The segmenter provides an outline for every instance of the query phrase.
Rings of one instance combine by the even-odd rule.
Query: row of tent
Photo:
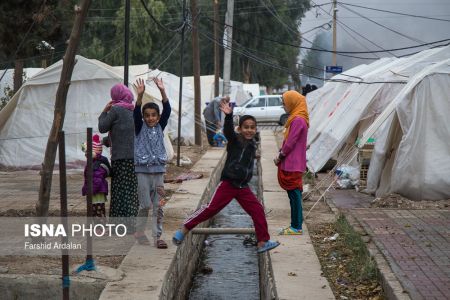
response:
[[[62,60],[45,69],[39,70],[32,70],[34,75],[28,79],[0,112],[0,169],[39,169],[43,161],[46,146],[54,116],[55,97],[59,82],[62,68]],[[114,84],[123,82],[123,67],[113,67],[97,60],[76,56],[76,61],[67,98],[65,121],[63,128],[66,134],[66,160],[69,167],[80,167],[84,165],[85,158],[80,146],[86,140],[86,128],[91,127],[97,131],[98,117],[105,106],[110,100],[110,89]],[[159,91],[150,78],[157,77],[163,79],[172,108],[172,112],[166,131],[166,146],[171,147],[169,137],[174,141],[178,136],[179,94],[180,78],[175,75],[158,70],[149,70],[147,65],[130,66],[130,84],[138,78],[144,79],[146,83],[146,89],[143,102],[151,101],[160,104],[161,97]],[[183,83],[181,129],[181,138],[186,145],[193,144],[195,131],[193,78],[185,77]],[[206,107],[206,103],[213,97],[214,76],[201,76],[202,108]],[[244,85],[240,82],[231,81],[231,97],[237,105],[247,100],[250,96],[244,90]]]
[[[370,64],[358,66],[334,77],[321,88],[307,95],[310,114],[310,129],[308,137],[309,148],[307,155],[309,169],[315,172],[319,171],[333,157],[339,164],[359,164],[356,160],[359,149],[369,142],[375,143],[367,176],[367,192],[374,193],[379,197],[385,196],[391,193],[398,193],[414,200],[437,200],[450,198],[450,45],[423,51],[409,57],[399,58],[382,58]]]

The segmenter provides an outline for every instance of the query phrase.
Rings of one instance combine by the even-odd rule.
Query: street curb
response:
[[[375,243],[370,239],[367,241],[363,239],[370,254],[375,260],[377,268],[381,278],[381,282],[384,296],[389,300],[411,300],[410,296],[405,291],[405,290],[393,272],[387,260]],[[338,209],[330,198],[324,197],[326,203],[334,213],[336,218],[340,215],[344,216],[344,217],[354,229],[358,233],[363,237],[368,235],[368,234],[358,220],[347,211]]]

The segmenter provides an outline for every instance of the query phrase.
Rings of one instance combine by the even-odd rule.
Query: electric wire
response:
[[[310,47],[300,46],[268,38],[259,35],[228,25],[224,23],[218,22],[211,18],[207,16],[205,17],[212,22],[220,24],[224,26],[228,26],[239,32],[241,32],[258,38],[276,43],[293,47],[298,48],[331,53],[335,52],[338,54],[362,54],[381,53],[393,51],[397,51],[404,50],[413,49],[425,46],[435,45],[436,44],[445,42],[450,41],[450,38],[435,41],[426,43],[419,45],[414,46],[402,47],[390,49],[381,50],[361,51],[335,51],[327,49],[321,49]],[[368,58],[371,59],[373,58]]]
[[[449,19],[445,19],[435,18],[427,16],[416,15],[404,13],[379,9],[353,4],[342,2],[338,2],[341,4],[349,6],[357,7],[369,10],[383,12],[397,15],[401,15],[410,17],[426,19],[431,20],[442,21],[446,22],[450,22],[450,20]]]
[[[355,37],[344,27],[340,24],[337,25],[340,25],[342,30],[355,41],[359,44],[364,48],[367,50],[369,50],[370,49]],[[378,54],[374,53],[371,54],[373,55],[379,59],[380,58],[381,58]]]
[[[167,31],[172,32],[180,32],[186,24],[183,22],[179,27],[175,29],[171,29],[167,27],[158,21],[153,15],[147,6],[147,5],[144,0],[142,0],[140,1],[147,13],[150,17],[158,26]]]
[[[14,53],[13,57],[17,57],[16,56],[29,34],[36,23],[37,18],[33,18],[33,21],[29,28],[26,32],[24,36],[19,44],[16,49]],[[1,82],[5,75],[8,69],[6,66],[5,71],[4,71],[0,78],[0,82]],[[39,9],[37,13],[43,9],[45,4],[46,0],[43,0],[40,8]]]
[[[227,46],[226,46],[221,42],[216,40],[212,37],[200,30],[199,31],[200,34],[205,37],[209,40],[217,44],[223,48],[228,49],[238,54],[242,55],[259,63],[290,74],[293,71],[287,67],[279,65],[275,63],[266,61],[250,53]],[[388,83],[392,83],[405,84],[407,81],[374,81],[370,82],[362,81],[354,81],[342,79],[326,79],[324,81],[337,82],[343,82],[354,83],[367,84]],[[324,79],[313,75],[304,74],[299,72],[300,75],[305,75],[323,81]],[[192,26],[190,23],[188,26]]]
[[[268,53],[258,50],[244,46],[236,41],[237,40],[233,39],[232,42],[239,46],[242,49],[248,53],[253,54],[251,53],[253,52],[260,53],[273,59],[277,60],[278,58]],[[295,65],[300,66],[301,66],[313,69],[320,71],[323,71],[323,69],[301,63],[295,63]],[[355,78],[361,80],[362,80],[362,78],[357,76],[349,75],[342,73],[339,75]],[[303,75],[308,76],[310,75],[305,74],[301,74]],[[222,34],[225,32],[221,31],[220,33]],[[276,62],[272,62],[275,64],[276,64]],[[249,51],[253,51],[251,52],[247,52]]]
[[[351,31],[362,38],[378,48],[384,50],[395,57],[396,57],[396,55],[389,51],[388,51],[371,40],[367,38],[352,28],[336,18],[336,23],[337,23]],[[319,8],[331,17],[333,17],[333,16],[321,7],[319,7]],[[315,2],[311,0],[311,2],[312,2],[314,3]]]
[[[426,43],[423,41],[409,36],[398,31],[388,27],[373,20],[351,9],[340,3],[339,2],[339,6],[371,22],[385,29],[395,33],[405,38],[420,44],[421,43]]]

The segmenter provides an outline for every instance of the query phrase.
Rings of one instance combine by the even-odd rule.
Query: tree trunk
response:
[[[251,72],[250,68],[250,64],[249,60],[245,61],[244,61],[243,65],[242,63],[243,69],[243,82],[246,83],[250,83]]]
[[[75,56],[78,46],[82,29],[91,1],[89,0],[81,0],[81,5],[75,7],[76,16],[67,48],[63,59],[63,63],[59,85],[57,91],[55,105],[54,118],[50,134],[47,143],[43,165],[42,164],[39,198],[36,207],[36,213],[38,217],[47,217],[48,213],[49,203],[51,188],[53,170],[55,162],[56,152],[59,140],[58,133],[62,130],[64,123],[66,103],[68,90],[75,62]]]
[[[191,0],[191,11],[193,20],[192,37],[192,50],[193,64],[194,86],[194,104],[195,118],[194,116],[195,124],[195,144],[201,146],[202,144],[202,139],[201,106],[201,89],[200,66],[199,39],[198,36],[198,19],[199,13],[197,7],[197,0]]]
[[[23,60],[21,59],[16,59],[15,62],[15,66],[13,83],[14,87],[13,85],[14,93],[15,93],[19,90],[23,83]]]

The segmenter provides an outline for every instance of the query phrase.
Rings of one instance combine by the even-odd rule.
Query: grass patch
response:
[[[341,215],[335,223],[336,229],[342,238],[345,244],[351,252],[350,258],[347,264],[347,270],[351,275],[352,278],[359,281],[370,280],[378,280],[378,272],[376,263],[370,255],[365,244],[360,235],[356,232],[343,215]]]
[[[314,174],[313,173],[308,171],[303,174],[302,180],[303,184],[314,184],[315,182]]]

